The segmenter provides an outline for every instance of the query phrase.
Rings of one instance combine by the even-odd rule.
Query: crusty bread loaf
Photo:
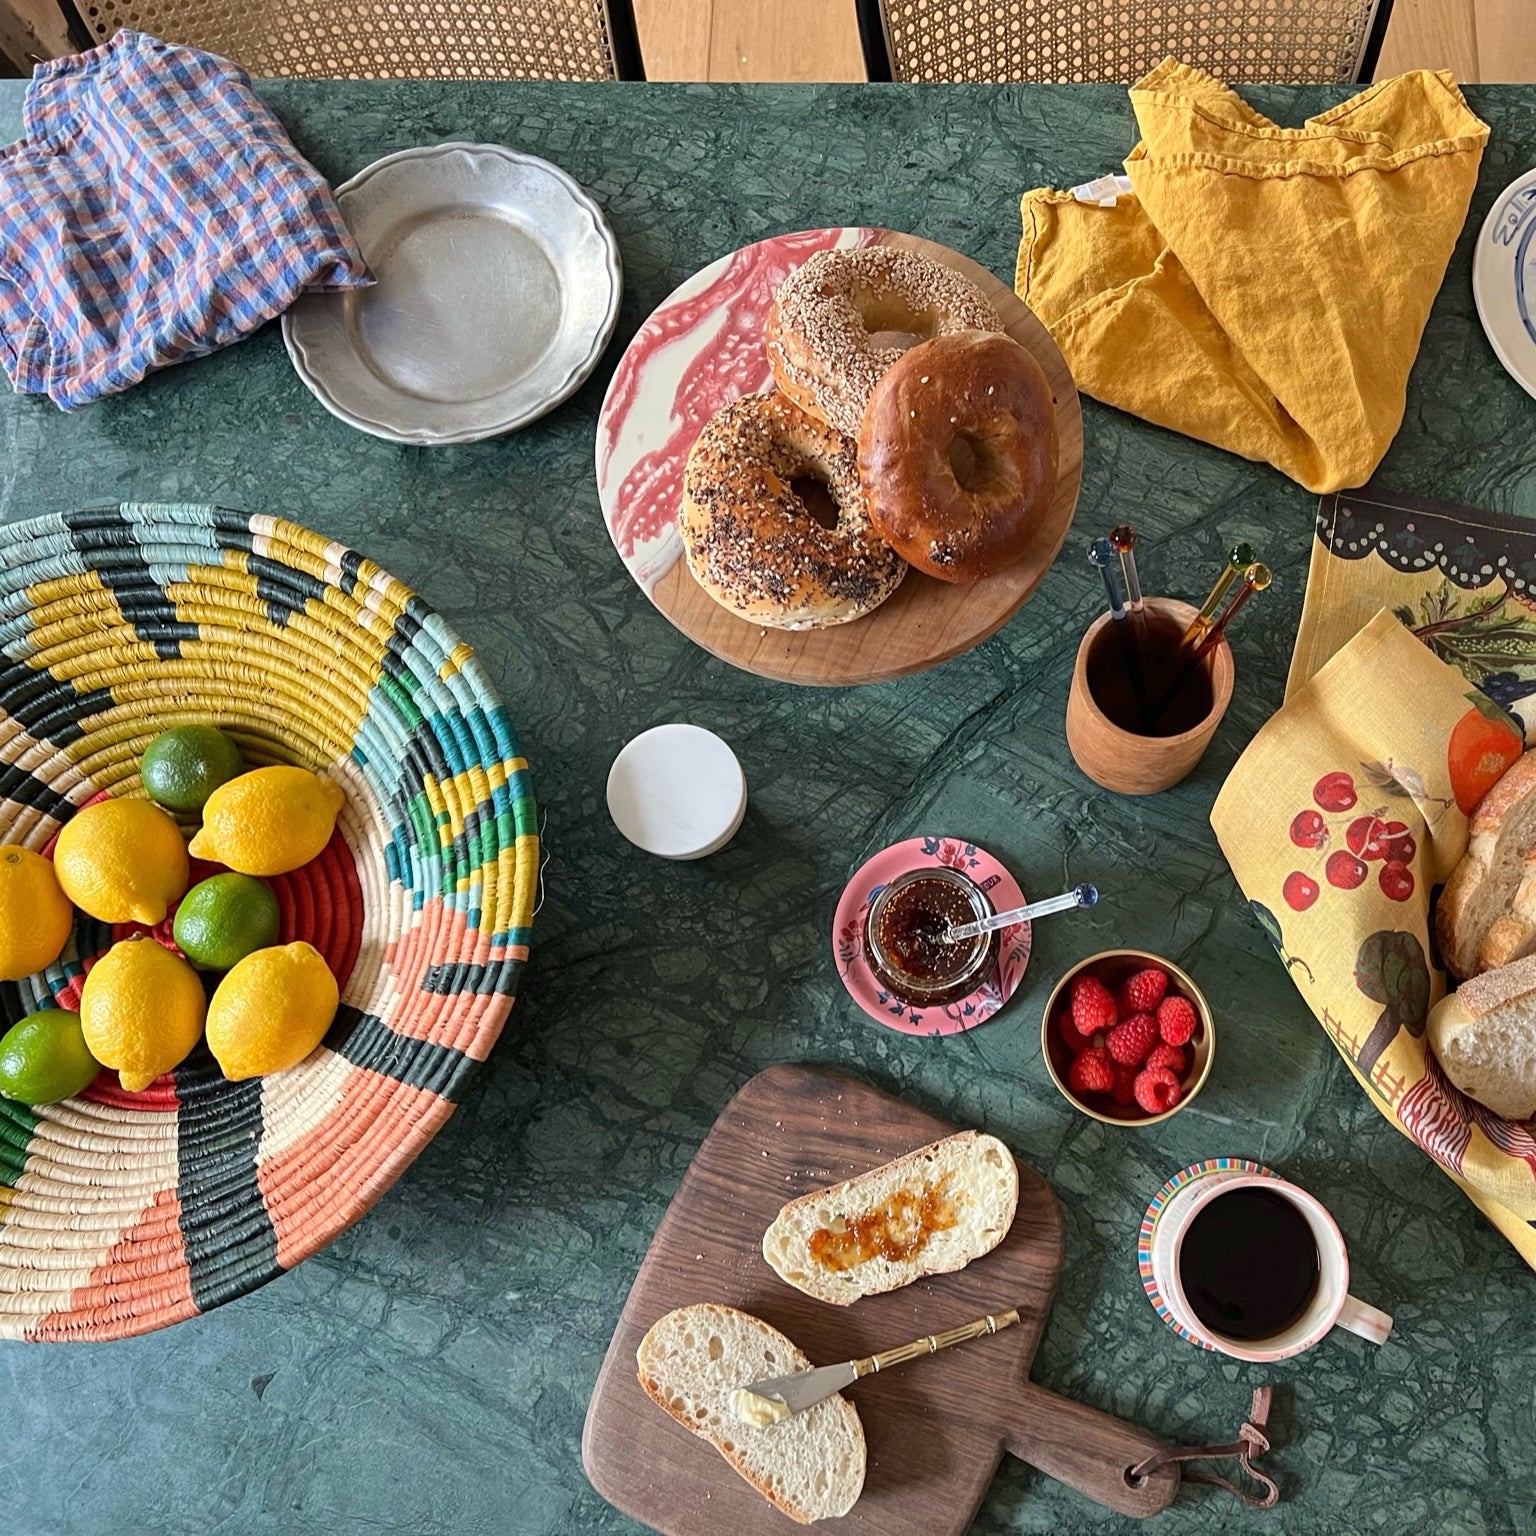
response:
[[[763,1257],[785,1281],[817,1299],[840,1305],[899,1288],[925,1275],[955,1271],[994,1248],[1007,1233],[1016,1212],[1019,1184],[1017,1165],[1007,1147],[995,1137],[968,1130],[919,1149],[860,1176],[789,1202],[763,1236]]]
[[[1453,974],[1464,979],[1536,951],[1536,762],[1536,752],[1527,752],[1496,782],[1473,813],[1467,852],[1452,872],[1441,895],[1436,918],[1436,931],[1442,955]]]
[[[662,1317],[646,1334],[637,1350],[638,1377],[647,1394],[685,1427],[713,1444],[735,1471],[787,1515],[802,1524],[846,1514],[859,1498],[865,1476],[866,1452],[864,1433],[855,1407],[839,1394],[781,1422],[756,1429],[735,1419],[730,1407],[731,1391],[763,1379],[810,1368],[812,1363],[790,1340],[762,1320],[728,1306],[707,1303],[682,1307]]]
[[[1536,957],[1529,957],[1468,980],[1431,1010],[1428,1025],[1429,1041],[1445,1073],[1456,1087],[1494,1112],[1509,1119],[1526,1120],[1536,1114]]]

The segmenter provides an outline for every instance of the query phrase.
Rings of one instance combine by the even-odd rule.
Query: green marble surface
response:
[[[1273,1458],[1285,1503],[1261,1516],[1193,1487],[1148,1532],[1506,1532],[1536,1531],[1536,1282],[1500,1236],[1354,1086],[1239,899],[1206,821],[1217,786],[1279,699],[1304,586],[1314,498],[1278,475],[1085,403],[1086,460],[1077,534],[1029,607],[981,649],[925,676],[854,692],[799,692],[730,670],[673,632],[626,575],[602,528],[591,468],[595,416],[611,366],[646,313],[682,278],[725,251],[777,230],[860,222],[916,231],[1012,273],[1020,191],[1113,169],[1134,139],[1125,93],[1115,88],[602,87],[281,83],[263,88],[303,149],[337,181],[390,150],[449,139],[495,140],[554,159],[594,191],[618,232],[628,280],[619,331],[594,380],[546,421],[504,440],[445,450],[401,449],[352,432],[326,415],[292,375],[276,329],[67,418],[37,399],[0,399],[0,514],[8,520],[115,498],[208,501],[284,514],[358,546],[418,589],[478,648],[518,724],[548,826],[548,888],[516,1021],[453,1120],[374,1212],[322,1254],[254,1295],[164,1333],[104,1347],[0,1346],[0,1504],[17,1532],[634,1532],[585,1482],[578,1443],[589,1392],[632,1273],[696,1146],[731,1092],[768,1062],[831,1061],[961,1123],[987,1126],[1050,1179],[1065,1209],[1069,1257],[1034,1376],[1183,1443],[1229,1436],[1259,1380],[1281,1382]],[[1340,1334],[1301,1360],[1261,1371],[1199,1353],[1164,1329],[1140,1292],[1133,1247],[1144,1203],[1179,1166],[1218,1153],[1257,1156],[1325,1198],[1353,1248],[1356,1290],[1398,1319],[1383,1349]],[[1126,517],[1143,529],[1146,590],[1195,596],[1238,536],[1265,552],[1278,580],[1241,622],[1234,703],[1200,771],[1175,791],[1138,803],[1101,793],[1072,767],[1061,730],[1070,659],[1099,602],[1079,539]],[[1041,925],[1022,992],[989,1026],[949,1040],[912,1039],[874,1027],[844,997],[828,953],[832,908],[851,869],[890,841],[930,830],[982,841],[1037,895],[1093,879],[1106,896],[1094,914]],[[1498,368],[1472,311],[1467,246],[1497,190],[1536,158],[1536,88],[1468,91],[1493,131],[1471,217],[1425,338],[1403,429],[1380,474],[1388,486],[1536,515],[1536,406]],[[1189,1112],[1147,1132],[1112,1131],[1070,1111],[1039,1062],[1038,1014],[1053,980],[1078,956],[1121,942],[1159,949],[1195,971],[1220,1020],[1213,1080]],[[737,747],[751,787],[749,816],[730,849],[696,866],[657,863],[620,840],[603,806],[611,757],[639,729],[682,717],[716,729]],[[1016,1463],[1005,1462],[975,1527],[978,1532],[1102,1532],[1131,1527]],[[1253,91],[1259,107],[1289,123],[1342,98],[1338,89]],[[21,85],[0,84],[0,132],[19,132]]]

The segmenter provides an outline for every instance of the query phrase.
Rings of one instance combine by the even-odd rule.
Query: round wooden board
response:
[[[1001,628],[1027,600],[1052,564],[1070,528],[1081,481],[1083,436],[1079,397],[1065,361],[1047,331],[1005,283],[966,256],[919,237],[879,229],[810,231],[765,241],[717,262],[679,289],[640,330],[616,372],[600,417],[597,446],[599,490],[611,536],[634,576],[673,625],[714,655],[749,672],[802,685],[841,686],[884,681],[925,670],[977,646]],[[918,252],[955,268],[987,294],[1011,336],[1035,355],[1051,384],[1056,405],[1059,449],[1056,494],[1021,560],[1005,572],[971,586],[943,583],[913,570],[888,602],[863,619],[821,630],[791,632],[762,628],[728,613],[701,590],[686,566],[675,530],[683,466],[698,432],[712,413],[739,395],[766,387],[770,375],[761,338],[768,305],[782,277],[820,248],[885,243]],[[730,344],[755,328],[756,345]]]

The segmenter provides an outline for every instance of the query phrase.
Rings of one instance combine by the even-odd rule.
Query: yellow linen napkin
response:
[[[1300,993],[1377,1109],[1442,1166],[1536,1269],[1536,1125],[1507,1122],[1458,1092],[1441,1073],[1424,1040],[1428,1011],[1447,989],[1430,931],[1430,897],[1467,848],[1469,810],[1502,764],[1520,752],[1522,736],[1500,711],[1388,611],[1382,611],[1288,699],[1255,738],[1227,779],[1212,811],[1211,822],[1240,887]],[[1375,843],[1363,844],[1363,879],[1353,861],[1351,823],[1370,821]]]
[[[1402,422],[1409,374],[1431,307],[1466,215],[1489,128],[1471,112],[1449,72],[1418,71],[1372,87],[1296,130],[1276,127],[1212,77],[1169,58],[1129,92],[1142,137],[1124,164],[1133,191],[1106,207],[1050,188],[1025,193],[1016,289],[1060,345],[1080,389],[1107,404],[1277,468],[1316,492],[1357,486],[1369,478]]]

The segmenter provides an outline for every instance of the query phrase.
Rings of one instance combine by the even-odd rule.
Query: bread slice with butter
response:
[[[765,1234],[761,1248],[769,1265],[789,1284],[819,1300],[839,1305],[899,1288],[925,1276],[957,1270],[994,1249],[1010,1228],[1017,1208],[1019,1181],[1017,1164],[1008,1148],[997,1138],[971,1130],[952,1135],[842,1183],[804,1195],[784,1206]]]
[[[1428,1038],[1444,1073],[1457,1088],[1501,1117],[1523,1121],[1536,1115],[1536,957],[1528,957],[1470,979],[1432,1008],[1428,1022]]]
[[[675,1310],[654,1323],[636,1350],[639,1379],[644,1391],[678,1422],[713,1445],[736,1472],[789,1517],[802,1525],[848,1514],[862,1491],[866,1466],[865,1436],[855,1407],[837,1393],[786,1420],[755,1425],[738,1419],[731,1406],[732,1393],[753,1382],[812,1368],[810,1359],[788,1338],[758,1318],[725,1305],[704,1302]]]

